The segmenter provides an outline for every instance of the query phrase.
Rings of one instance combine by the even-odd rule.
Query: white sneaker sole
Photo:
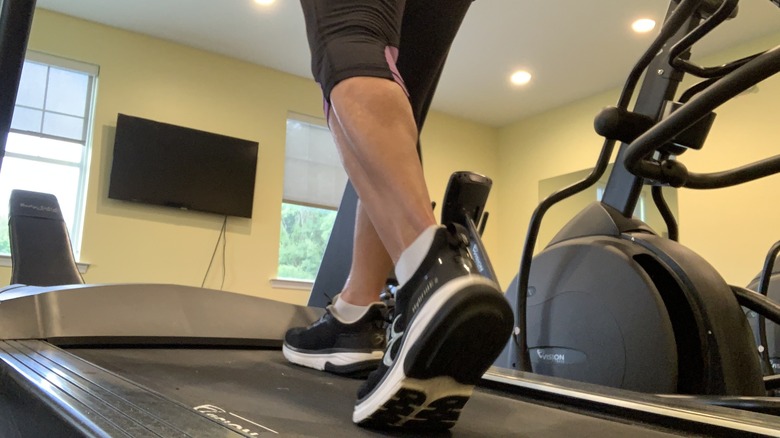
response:
[[[375,363],[382,360],[383,351],[377,350],[371,352],[359,353],[350,353],[342,352],[322,354],[308,354],[295,351],[283,345],[282,351],[285,358],[289,361],[295,364],[318,370],[325,370],[327,365],[334,367],[350,367],[364,362],[371,363]]]
[[[386,409],[385,405],[395,398],[400,409],[398,413],[400,421],[386,426],[404,426],[406,422],[422,419],[429,413],[422,412],[428,410],[431,415],[439,415],[443,411],[444,417],[437,417],[437,421],[449,428],[456,421],[462,407],[473,392],[474,385],[465,385],[448,376],[433,377],[421,380],[407,377],[404,370],[404,361],[410,349],[429,327],[430,323],[444,305],[454,296],[475,286],[484,286],[498,291],[498,286],[486,277],[471,275],[451,280],[432,295],[411,323],[407,330],[397,358],[383,379],[369,396],[358,402],[353,413],[353,422],[361,424],[378,412]],[[455,414],[452,420],[447,419],[451,414]],[[401,398],[405,398],[410,403],[405,403]]]

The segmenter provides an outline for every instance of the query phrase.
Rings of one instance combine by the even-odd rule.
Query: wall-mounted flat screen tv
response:
[[[221,215],[251,218],[253,203],[258,151],[259,143],[127,115],[118,114],[108,197],[114,199],[138,202],[213,213]]]

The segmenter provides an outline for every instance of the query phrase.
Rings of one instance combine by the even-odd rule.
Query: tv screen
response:
[[[127,115],[118,114],[112,166],[109,187],[109,198],[208,212],[223,215],[251,218],[253,201],[258,149],[259,143]]]

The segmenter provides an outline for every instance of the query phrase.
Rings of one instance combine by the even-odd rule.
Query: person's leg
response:
[[[286,335],[283,351],[288,360],[299,365],[341,373],[349,373],[376,368],[385,347],[385,334],[382,329],[387,310],[383,303],[376,302],[391,272],[393,264],[361,200],[357,206],[352,264],[348,278],[339,294],[335,296],[322,319],[308,327],[291,329]],[[343,130],[331,114],[329,102],[331,90],[336,83],[355,75],[354,60],[362,60],[360,75],[370,75],[392,80],[394,76],[388,67],[385,48],[398,40],[397,28],[400,24],[400,13],[403,0],[368,0],[362,5],[352,0],[302,0],[312,58],[312,71],[323,90],[326,112],[334,139],[348,162],[355,160]],[[380,44],[366,44],[361,27],[370,28],[372,33],[379,33]],[[350,23],[359,23],[346,29]]]
[[[358,201],[355,228],[352,262],[349,275],[339,296],[344,301],[356,306],[368,306],[376,302],[379,293],[385,286],[389,275],[393,267],[393,263],[386,251],[359,199]]]
[[[397,67],[398,73],[408,94],[414,121],[417,128],[417,152],[421,159],[419,144],[419,133],[422,129],[451,44],[472,0],[407,0],[402,23],[399,45],[403,50],[398,54]],[[380,288],[386,272],[393,267],[361,203],[359,201],[355,234],[352,264],[347,282],[340,296],[347,302],[358,305],[365,305],[376,300],[374,292],[378,283]],[[439,16],[446,15],[446,19],[431,20],[429,10]],[[343,135],[339,125],[335,125],[334,137],[338,141],[337,135]]]
[[[435,223],[430,207],[430,200],[420,166],[391,166],[386,163],[412,163],[409,144],[418,145],[417,155],[420,160],[419,133],[422,129],[451,45],[472,0],[407,0],[404,5],[396,66],[398,77],[393,78],[401,81],[402,89],[395,89],[391,84],[372,77],[360,77],[346,80],[332,90],[331,103],[334,99],[344,101],[332,104],[348,117],[355,113],[346,129],[359,132],[352,137],[365,137],[339,142],[349,148],[362,147],[374,156],[372,165],[391,174],[387,179],[371,170],[358,173],[370,179],[380,190],[366,189],[367,195],[383,199],[385,205],[403,205],[407,207],[401,221],[376,211],[373,216],[379,216],[377,228],[386,229],[382,222],[391,222],[396,240],[401,242],[400,250],[407,248],[422,231]],[[342,118],[337,115],[330,124],[336,138],[349,136],[344,130]],[[375,83],[387,88],[387,93],[393,95],[391,100],[372,98],[372,88]],[[366,164],[366,159],[358,154],[351,154],[345,157],[345,166],[354,166],[354,161]],[[413,188],[407,198],[405,189],[394,191],[393,181],[399,181]],[[390,245],[388,249],[393,260],[397,261],[401,253]],[[400,195],[403,199],[399,201],[392,198]],[[371,112],[362,110],[371,107]],[[357,187],[361,182],[352,182]]]
[[[402,252],[426,229],[436,224],[421,165],[416,149],[418,133],[409,102],[403,88],[396,83],[382,78],[356,77],[344,80],[334,87],[331,97],[332,111],[330,121],[331,129],[335,134],[344,165],[365,210],[392,260],[397,262]]]
[[[433,428],[451,427],[480,376],[502,349],[512,327],[512,313],[495,283],[477,274],[462,235],[454,229],[436,226],[416,149],[418,133],[450,43],[470,2],[434,0],[416,3],[410,17],[404,16],[404,0],[303,0],[312,54],[313,71],[323,90],[326,101],[332,105],[329,122],[348,174],[361,200],[361,204],[389,255],[396,264],[396,275],[399,281],[390,339],[381,364],[359,391],[352,421],[366,425]],[[437,47],[425,47],[426,40],[410,47],[417,54],[410,58],[433,56],[442,61],[429,73],[435,77],[422,95],[408,96],[395,62],[400,35],[401,21],[408,18],[418,26],[429,24],[432,29],[451,28],[450,37],[435,40]],[[447,25],[437,25],[442,19]]]
[[[410,98],[414,118],[420,132],[422,130],[451,46],[469,7],[473,0],[407,0],[401,30],[399,56],[396,64],[399,74],[403,79]]]
[[[344,131],[357,168],[352,172],[367,179],[367,198],[361,197],[371,218],[396,265],[397,289],[387,348],[380,366],[359,389],[352,421],[365,426],[439,429],[453,427],[474,386],[504,347],[513,326],[511,309],[495,283],[478,274],[462,232],[450,224],[447,228],[435,227],[428,199],[413,190],[426,191],[420,164],[413,157],[414,142],[410,133],[417,137],[422,127],[451,44],[470,4],[471,0],[406,0],[396,68],[408,91],[410,104],[401,106],[398,92],[390,89],[379,101],[369,90],[377,80],[354,81],[342,88],[346,80],[335,87],[331,96],[337,125]],[[406,202],[402,192],[393,192],[400,182],[393,178],[402,178],[411,188],[413,202]],[[361,180],[352,180],[359,194]],[[378,218],[380,212],[393,211]],[[411,130],[412,119],[417,129]]]

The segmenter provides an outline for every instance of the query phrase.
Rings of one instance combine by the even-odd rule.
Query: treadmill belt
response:
[[[248,436],[362,437],[385,436],[413,436],[365,429],[352,424],[351,416],[357,390],[362,381],[296,366],[287,362],[279,350],[141,349],[68,349],[71,353],[146,387]],[[542,437],[583,436],[614,437],[661,437],[676,436],[667,431],[649,429],[644,425],[627,424],[527,402],[508,394],[479,388],[466,406],[457,425],[443,436],[464,437]]]

